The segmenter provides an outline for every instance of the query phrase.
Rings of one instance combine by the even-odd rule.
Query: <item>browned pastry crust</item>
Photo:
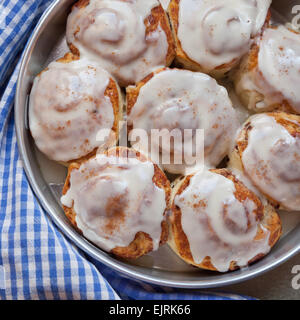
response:
[[[129,246],[125,247],[118,247],[114,248],[111,252],[117,256],[127,259],[136,259],[152,251],[153,249],[153,243],[151,237],[146,233],[142,232],[138,232],[135,237],[135,239],[131,242]],[[153,183],[158,187],[164,190],[166,195],[166,201],[167,207],[165,211],[165,216],[170,208],[170,202],[171,190],[170,183],[166,176],[156,164],[154,164],[154,170]],[[102,153],[108,156],[116,155],[122,157],[136,158],[143,162],[147,161],[151,161],[147,157],[140,153],[134,150],[128,148],[122,147],[116,147]],[[70,165],[68,173],[65,184],[63,190],[63,195],[66,194],[70,187],[70,181],[71,171],[80,169],[80,163],[76,162]],[[73,208],[74,207],[70,208],[63,206],[66,215],[70,221],[73,226],[82,234],[82,231],[77,227],[76,220],[76,213]],[[165,244],[168,239],[168,226],[166,220],[161,223],[162,231],[160,241],[160,245]]]
[[[173,37],[168,17],[161,5],[160,5],[152,9],[151,14],[146,18],[144,22],[146,27],[146,37],[154,31],[160,26],[164,32],[165,32],[168,44],[168,52],[167,52],[165,65],[170,66],[173,61],[175,57],[175,46]],[[77,9],[84,10],[85,7],[89,5],[90,0],[80,0],[73,5],[72,9],[76,7]],[[75,55],[80,56],[80,53],[77,47],[72,43],[68,43],[69,47],[71,51]],[[77,34],[80,30],[80,27],[76,32]]]
[[[182,212],[180,208],[174,204],[174,200],[175,196],[182,194],[189,185],[192,175],[186,177],[182,180],[178,181],[174,188],[172,195],[172,214],[169,219],[170,221],[170,231],[169,244],[176,253],[186,262],[194,266],[199,268],[213,271],[217,271],[212,262],[210,257],[206,257],[201,264],[196,264],[193,259],[188,239],[182,228],[181,219]],[[256,216],[263,226],[270,232],[269,243],[270,247],[273,247],[280,237],[282,232],[281,222],[279,216],[271,205],[264,206],[259,198],[240,181],[227,169],[216,169],[210,171],[222,175],[234,182],[236,190],[235,197],[241,202],[245,201],[247,198],[252,200],[257,206]],[[263,230],[259,227],[255,240],[260,240],[264,235]],[[249,264],[253,263],[264,257],[264,254],[259,254],[247,263]],[[230,272],[239,268],[234,260],[230,265]]]
[[[248,145],[249,135],[250,131],[252,130],[251,121],[247,121],[238,136],[236,145],[233,152],[230,156],[230,167],[235,168],[241,171],[244,171],[242,160],[243,154]],[[282,125],[290,134],[291,136],[296,137],[300,137],[300,126],[296,123],[300,123],[300,116],[283,112],[279,112],[265,113],[274,118],[278,124]],[[263,195],[269,199],[274,206],[279,209],[285,209],[276,201],[266,194]]]
[[[250,101],[254,99],[255,104],[259,102],[264,100],[264,95],[256,90],[249,90],[245,88],[241,87],[241,83],[242,79],[245,74],[250,73],[256,69],[258,65],[259,45],[256,43],[254,43],[249,52],[243,59],[239,67],[231,76],[233,80],[236,90],[236,92],[243,105],[248,108]],[[253,110],[258,112],[267,111],[282,111],[291,113],[295,113],[294,109],[289,102],[284,98],[281,103],[277,103],[269,105],[265,109]],[[269,26],[268,24],[267,28],[277,29],[277,26]],[[288,29],[293,33],[300,34],[294,30]]]
[[[204,72],[206,68],[193,60],[185,53],[183,49],[180,41],[178,37],[179,19],[179,10],[180,0],[171,0],[168,8],[168,12],[170,19],[173,35],[175,40],[176,50],[176,56],[175,61],[178,65],[190,70],[198,72]],[[214,69],[210,74],[212,76],[216,78],[220,78],[224,76],[224,74],[231,70],[239,61],[239,59],[235,59],[230,62],[219,66]],[[271,17],[271,12],[269,11],[266,21],[265,27],[268,25]]]
[[[111,77],[109,83],[104,93],[104,95],[110,99],[113,108],[114,114],[114,122],[113,126],[111,130],[115,133],[113,137],[112,135],[104,147],[103,145],[104,150],[114,146],[117,142],[119,138],[119,124],[123,117],[123,99],[122,94],[118,85]],[[73,61],[79,60],[79,56],[75,55],[69,52],[64,55],[65,56],[57,60],[56,62],[67,64]],[[73,161],[79,162],[83,162],[93,156],[95,156],[98,148],[96,148],[90,153],[84,156],[79,159],[74,159],[66,163],[61,162],[61,164],[68,167]],[[44,72],[48,70],[48,68],[46,68],[37,75],[40,76]]]

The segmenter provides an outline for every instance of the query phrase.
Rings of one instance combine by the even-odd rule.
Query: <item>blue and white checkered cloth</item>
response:
[[[247,299],[243,297],[234,295],[223,295],[185,291],[156,287],[125,279],[108,268],[97,262],[93,261],[66,239],[51,221],[36,200],[25,175],[18,151],[14,124],[13,105],[19,66],[18,61],[29,36],[37,22],[40,16],[52,0],[0,0],[0,152],[0,299],[173,299]]]

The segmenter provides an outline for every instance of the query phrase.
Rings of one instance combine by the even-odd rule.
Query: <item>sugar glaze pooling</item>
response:
[[[164,214],[166,207],[166,197],[164,190],[156,186],[152,180],[154,175],[154,166],[152,162],[142,162],[134,158],[122,158],[108,157],[100,154],[96,157],[82,164],[80,168],[71,172],[70,187],[68,191],[61,199],[62,204],[70,208],[73,206],[76,216],[76,222],[78,227],[83,233],[85,237],[103,249],[109,251],[117,247],[126,247],[134,240],[135,236],[138,232],[143,232],[148,234],[151,238],[153,242],[153,250],[157,250],[159,246],[162,228],[161,224],[165,218]]]
[[[156,74],[141,88],[136,102],[128,118],[128,122],[135,129],[145,129],[150,136],[151,129],[166,129],[170,132],[175,129],[179,130],[183,137],[185,129],[193,130],[200,129],[204,129],[204,149],[205,165],[208,167],[213,167],[218,165],[229,151],[232,144],[234,133],[238,126],[237,115],[228,96],[227,90],[221,86],[212,78],[205,74],[176,69],[167,69]],[[196,144],[195,135],[184,141],[184,152],[179,143],[180,148],[176,148],[176,143],[173,147],[172,154],[183,153],[186,160],[191,160],[197,147],[201,149],[197,151],[203,155],[203,144]],[[163,164],[164,169],[173,173],[183,173],[188,174],[197,171],[197,166],[169,164]],[[148,152],[143,144],[134,146],[146,152]]]
[[[181,222],[183,230],[189,242],[191,252],[195,263],[200,264],[205,257],[210,257],[212,263],[217,270],[221,272],[229,271],[230,263],[235,261],[240,268],[248,265],[248,262],[259,254],[266,254],[270,251],[269,240],[270,232],[258,223],[255,213],[257,206],[255,202],[247,198],[243,203],[237,200],[234,194],[236,190],[234,183],[230,180],[219,174],[213,173],[209,171],[204,171],[194,175],[191,179],[189,185],[181,194],[176,196],[174,203],[182,210]],[[227,220],[235,224],[237,228],[234,233],[225,222],[225,205],[227,208]],[[255,240],[256,235],[259,227],[261,228],[264,236],[259,240]]]

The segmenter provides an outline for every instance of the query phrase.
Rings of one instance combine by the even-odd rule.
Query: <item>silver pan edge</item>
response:
[[[131,265],[115,258],[96,247],[76,232],[62,212],[49,187],[45,182],[41,174],[33,149],[33,143],[27,127],[27,115],[26,104],[34,76],[40,71],[58,38],[54,35],[63,33],[67,15],[74,0],[55,0],[42,16],[25,48],[22,58],[15,99],[15,118],[17,138],[20,155],[23,161],[24,168],[30,184],[39,202],[60,230],[77,246],[90,256],[123,275],[131,279],[144,281],[149,283],[171,287],[200,289],[201,288],[211,288],[230,285],[251,279],[269,271],[277,267],[300,252],[300,224],[296,227],[279,242],[267,257],[249,267],[228,274],[202,273],[193,273],[171,272]],[[291,13],[291,9],[298,1],[280,0],[273,3],[277,10],[284,7],[283,15]]]

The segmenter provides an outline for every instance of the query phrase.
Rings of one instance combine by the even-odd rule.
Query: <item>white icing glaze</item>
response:
[[[179,22],[178,35],[183,51],[187,54],[189,58],[201,65],[206,72],[210,72],[219,66],[230,63],[235,60],[239,60],[249,49],[252,42],[252,38],[259,33],[265,21],[271,0],[181,0],[179,7]]]
[[[156,0],[90,0],[90,3],[83,9],[74,8],[69,16],[67,24],[67,41],[73,44],[79,49],[81,56],[86,56],[97,61],[116,78],[121,85],[133,84],[140,80],[157,67],[165,65],[168,48],[168,44],[166,36],[160,25],[156,30],[146,36],[146,27],[144,21],[151,14],[151,10],[161,4]]]
[[[97,133],[102,129],[112,129],[114,121],[114,113],[112,104],[109,98],[104,95],[105,91],[110,80],[110,75],[100,67],[83,59],[66,63],[56,62],[52,62],[45,71],[35,78],[30,97],[29,112],[29,122],[31,132],[39,149],[51,159],[65,162],[83,157],[107,141],[97,141]]]
[[[237,117],[225,88],[218,85],[216,81],[207,75],[184,70],[168,69],[153,76],[141,89],[136,102],[128,118],[129,125],[133,125],[133,129],[145,129],[150,137],[150,129],[167,129],[171,131],[178,128],[183,137],[185,129],[204,129],[205,164],[210,167],[218,165],[229,151],[237,124]],[[194,135],[184,141],[184,160],[190,160],[196,152],[203,154],[203,145],[198,143]],[[163,164],[163,167],[170,172],[175,173],[182,173],[189,174],[198,168],[193,166],[170,164],[172,165]],[[177,145],[175,144],[172,151],[173,155],[177,153],[182,153],[181,144]],[[133,146],[146,152],[144,144],[136,144]],[[154,158],[153,154],[150,155]]]
[[[243,151],[242,161],[245,172],[262,193],[267,195],[287,209],[292,210],[300,210],[300,138],[291,136],[289,132],[272,117],[265,114],[255,115],[250,119],[252,128],[249,132],[247,148]]]
[[[242,87],[251,90],[255,90],[264,95],[264,99],[254,105],[250,102],[249,108],[266,108],[271,105],[282,103],[285,99],[292,106],[297,113],[300,113],[300,92],[299,88],[300,74],[300,35],[289,30],[283,26],[280,26],[276,29],[266,29],[261,40],[258,43],[259,47],[258,62],[258,66],[252,70],[249,74],[244,75],[242,81]]]
[[[142,162],[137,159],[129,158],[121,158],[109,157],[99,154],[94,158],[82,164],[80,168],[71,172],[70,184],[70,188],[66,194],[61,198],[61,202],[68,207],[73,207],[76,214],[76,222],[78,227],[83,233],[85,237],[103,249],[109,251],[117,247],[126,247],[134,240],[135,236],[138,232],[145,232],[153,239],[153,249],[157,250],[159,246],[161,234],[161,224],[164,219],[164,213],[166,206],[165,191],[157,187],[152,181],[154,174],[154,165],[150,162]]]
[[[252,200],[247,198],[243,203],[236,199],[235,195],[236,189],[234,183],[230,180],[221,175],[207,171],[195,174],[191,179],[188,187],[181,194],[176,196],[174,202],[181,210],[182,215],[181,220],[183,230],[186,235],[189,242],[191,252],[195,263],[200,264],[206,256],[211,257],[211,262],[218,271],[223,272],[228,271],[231,262],[236,261],[238,266],[243,267],[251,260],[259,254],[266,254],[270,251],[269,240],[269,231],[262,226],[256,217],[257,204]],[[259,224],[264,234],[261,240],[255,240]],[[210,229],[214,231],[213,235]]]

